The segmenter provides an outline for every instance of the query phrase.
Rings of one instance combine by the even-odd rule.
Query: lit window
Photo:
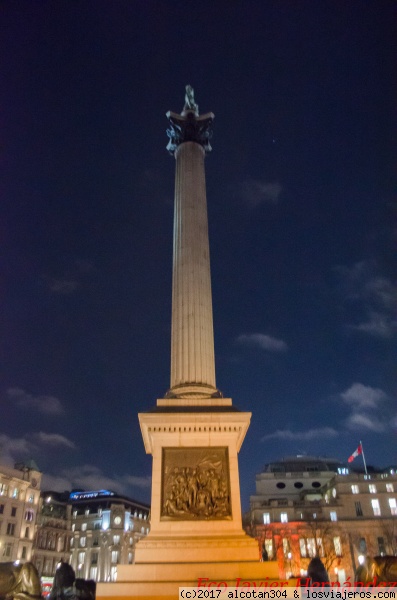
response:
[[[391,514],[395,516],[397,515],[397,502],[395,498],[389,498],[389,503]]]
[[[100,506],[98,509],[98,514],[97,512],[98,516],[102,516],[102,509]]]
[[[380,508],[379,501],[378,499],[372,499],[371,502],[372,507],[374,515],[375,516],[380,516],[381,514]]]
[[[377,493],[377,489],[375,484],[369,484],[369,492],[372,493]]]
[[[78,555],[78,562],[82,564],[84,563],[85,557],[85,552],[79,552]]]
[[[313,538],[309,538],[306,540],[307,548],[307,555],[312,558],[316,556],[317,552],[316,550],[316,546],[315,539]]]
[[[330,514],[330,520],[335,522],[336,520],[337,522],[337,512],[335,511],[331,511]]]
[[[80,546],[83,547],[85,546],[86,542],[86,537],[84,536],[83,535],[80,539]]]
[[[118,535],[114,535],[113,538],[113,543],[114,545],[118,545],[120,542],[120,536]]]
[[[266,552],[269,559],[270,560],[272,560],[274,555],[273,548],[273,543],[272,539],[265,539],[265,541],[264,543]]]
[[[336,556],[338,557],[342,556],[342,549],[341,540],[340,536],[335,536],[333,539],[334,547]]]
[[[72,548],[74,545],[74,538],[71,538],[70,541],[70,547]]]
[[[29,503],[34,503],[34,498],[35,500],[34,494],[30,494],[32,495],[29,495],[28,500]]]
[[[332,495],[335,499],[337,495],[337,492],[335,488],[333,488],[332,491]]]
[[[14,488],[12,494],[12,498],[13,498],[17,499],[19,496],[19,488]]]
[[[85,511],[85,515],[88,516],[90,511],[89,511],[88,507]]]
[[[74,524],[72,524],[72,532],[76,531],[75,530],[76,525]]]
[[[81,531],[86,531],[87,529],[87,523],[82,523],[81,527]]]
[[[111,562],[114,563],[118,563],[119,557],[119,551],[114,550],[111,554]]]
[[[117,580],[117,566],[111,566],[110,577],[111,581],[113,582]]]
[[[76,518],[77,516],[77,510],[74,510],[73,513],[73,518]]]
[[[393,483],[386,483],[386,491],[390,493],[393,493],[394,491],[394,487]]]
[[[283,523],[287,523],[288,521],[288,514],[286,513],[281,513],[280,516],[280,522]]]
[[[3,483],[0,483],[0,496],[6,496],[8,493],[8,485]]]
[[[351,485],[351,490],[353,494],[358,494],[359,492],[359,486],[355,484]]]
[[[266,524],[270,524],[270,513],[263,513],[263,523]]]
[[[290,550],[289,541],[287,538],[283,538],[282,542],[283,544],[283,552],[285,557],[287,557]]]
[[[306,547],[306,541],[304,538],[300,538],[299,540],[300,552],[302,558],[306,558],[307,554]]]

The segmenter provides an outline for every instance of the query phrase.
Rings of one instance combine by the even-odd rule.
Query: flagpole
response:
[[[366,475],[368,475],[366,463],[365,458],[363,447],[362,441],[360,439],[361,452],[363,460],[365,472]]]

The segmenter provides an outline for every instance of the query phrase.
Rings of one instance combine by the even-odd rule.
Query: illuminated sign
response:
[[[114,492],[106,490],[101,490],[97,491],[92,491],[76,492],[72,492],[69,497],[72,500],[78,500],[91,499],[101,497],[105,497],[114,496],[115,494]]]

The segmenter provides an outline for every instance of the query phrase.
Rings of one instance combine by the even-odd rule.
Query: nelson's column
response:
[[[138,414],[146,452],[153,455],[151,513],[151,532],[137,544],[134,565],[118,565],[117,583],[98,584],[97,597],[178,598],[178,586],[196,586],[199,578],[236,585],[237,579],[261,582],[278,578],[277,563],[259,561],[258,543],[242,531],[240,494],[237,456],[249,425],[251,413],[241,412],[233,406],[231,398],[224,398],[216,387],[209,249],[204,159],[211,150],[210,141],[214,116],[211,112],[200,116],[191,86],[186,86],[185,106],[181,114],[169,112],[168,149],[176,161],[173,256],[171,359],[171,388],[151,411]]]

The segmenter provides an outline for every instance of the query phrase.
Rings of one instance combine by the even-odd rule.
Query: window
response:
[[[392,515],[397,516],[397,502],[395,498],[389,498],[389,504],[390,510]]]
[[[15,517],[17,513],[17,508],[15,507],[11,507],[11,517]]]
[[[283,552],[285,557],[287,557],[290,550],[289,540],[287,538],[283,538],[282,542],[283,544]]]
[[[7,532],[6,530],[7,535],[13,536],[15,532],[15,524],[13,523],[8,523],[7,526]]]
[[[342,555],[342,549],[341,540],[340,536],[335,536],[333,539],[335,554],[337,557],[341,557]]]
[[[359,486],[355,484],[351,485],[351,488],[352,494],[358,494],[359,492]]]
[[[30,528],[28,525],[25,529],[25,538],[28,538],[29,540],[30,534]]]
[[[70,547],[73,548],[74,546],[74,538],[71,538],[70,541]]]
[[[286,486],[287,485],[283,482],[278,482],[276,485],[276,487],[280,489],[284,489]]]
[[[87,529],[87,523],[82,523],[81,527],[81,531],[86,531]]]
[[[100,521],[96,521],[94,524],[94,530],[99,530],[101,527],[101,523]]]
[[[8,485],[3,483],[0,483],[0,496],[7,496],[8,494]]]
[[[116,581],[117,579],[117,566],[112,566],[110,572],[110,578],[112,582]]]
[[[266,524],[270,524],[270,513],[263,513],[263,523]]]
[[[360,538],[359,545],[359,550],[360,554],[366,554],[367,552],[367,548],[366,539],[364,538]]]
[[[386,483],[386,491],[390,493],[394,493],[394,487],[393,483]]]
[[[309,538],[306,540],[307,550],[307,555],[312,558],[316,556],[316,546],[315,539],[313,538]]]
[[[99,540],[98,536],[95,536],[93,539],[93,546],[98,546],[99,544]]]
[[[13,544],[8,542],[4,544],[3,553],[3,557],[8,557],[8,558],[12,556]]]
[[[371,502],[372,507],[374,515],[375,516],[380,516],[381,514],[380,508],[379,501],[378,499],[372,499]]]
[[[300,538],[299,541],[300,550],[300,554],[302,558],[306,558],[307,556],[306,544],[306,540],[304,538]]]
[[[377,489],[375,484],[369,484],[369,492],[372,493],[377,493]]]
[[[330,514],[330,520],[334,522],[336,522],[338,520],[337,517],[337,512],[335,511],[331,511]]]
[[[94,581],[97,581],[97,576],[98,570],[97,566],[91,566],[90,571],[90,579]]]
[[[3,514],[4,512],[4,506],[5,506],[4,504],[0,504],[0,514]]]
[[[83,564],[85,559],[85,552],[79,552],[78,555],[78,563]]]
[[[377,538],[378,546],[378,551],[381,556],[385,555],[386,554],[386,550],[385,541],[383,537],[379,537]]]
[[[75,519],[77,516],[77,510],[74,510],[73,513],[73,518]]]
[[[128,564],[132,564],[132,560],[133,556],[131,552],[129,552],[128,555]]]
[[[28,498],[27,502],[30,503],[34,503],[35,498],[34,494],[30,494],[28,497]]]
[[[120,542],[120,535],[114,535],[113,538],[113,543],[114,545],[118,545]]]
[[[119,551],[115,550],[111,552],[111,562],[114,563],[118,563],[119,557]]]
[[[76,531],[75,530],[76,525],[73,523],[72,526],[72,532]]]
[[[21,559],[26,559],[27,557],[27,547],[25,546],[22,547]]]
[[[88,516],[90,511],[89,512],[89,508],[88,507],[85,511],[85,515]]]
[[[273,540],[271,539],[265,539],[265,540],[264,544],[267,555],[270,561],[271,560],[272,560],[274,555],[273,546]]]
[[[19,498],[19,488],[15,487],[17,488],[14,488],[12,494],[12,498],[17,499]]]
[[[98,509],[97,515],[98,513],[98,516],[102,516],[102,509],[100,506]]]
[[[31,522],[34,520],[34,511],[31,509],[29,509],[25,511],[25,520]]]
[[[283,523],[288,523],[288,514],[286,513],[281,513],[280,516],[280,522]]]
[[[84,536],[83,535],[80,539],[80,546],[83,547],[85,546],[86,542],[86,537]]]
[[[91,564],[97,564],[98,562],[98,552],[93,552],[91,555]]]
[[[357,501],[354,503],[355,505],[356,516],[363,516],[363,510],[362,512],[361,502],[359,501]]]

